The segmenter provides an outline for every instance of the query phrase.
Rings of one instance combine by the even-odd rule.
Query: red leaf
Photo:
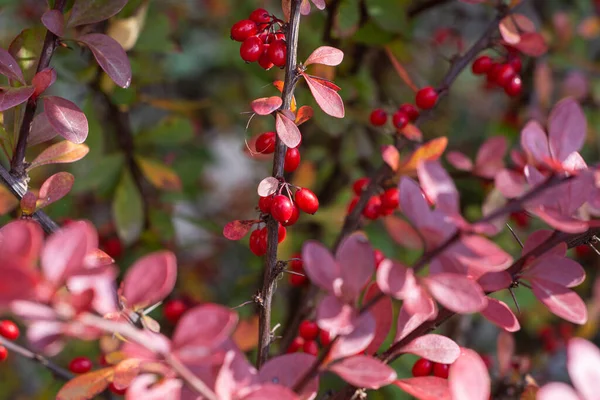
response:
[[[298,110],[296,114],[295,123],[298,126],[307,121],[313,116],[314,112],[311,106],[301,106]]]
[[[342,241],[336,253],[336,260],[340,267],[340,273],[341,281],[339,287],[334,284],[334,293],[348,302],[356,300],[364,287],[369,281],[375,270],[375,258],[373,250],[365,234],[360,232],[355,232],[345,237]]]
[[[2,267],[0,267],[0,272],[3,278],[0,281],[0,304],[3,308],[8,307],[10,303],[16,300],[24,300],[33,299],[35,294],[36,285],[39,279],[34,269],[25,267],[18,264],[16,259],[11,260],[6,258],[0,257],[2,261]]]
[[[561,162],[565,160],[572,152],[580,150],[584,143],[587,131],[587,123],[586,118],[580,105],[573,98],[567,98],[562,100],[553,107],[548,119],[548,126],[549,146],[553,156]]]
[[[44,242],[44,237],[40,225],[36,222],[28,220],[16,220],[8,223],[0,229],[0,258],[5,257],[8,259],[23,261],[23,265],[29,267],[38,259],[40,251]]]
[[[158,377],[151,374],[141,374],[133,380],[127,390],[127,397],[138,399],[153,400],[176,399],[180,398],[183,382],[178,379],[163,378],[157,383]]]
[[[302,376],[311,368],[317,357],[304,353],[291,353],[272,358],[265,363],[261,368],[258,374],[258,380],[263,383],[271,383],[276,382],[278,384],[292,389],[297,382],[298,377]],[[312,378],[299,394],[301,398],[305,399],[312,398],[317,392],[319,388],[319,379],[317,374],[313,379]]]
[[[354,355],[365,350],[374,338],[375,332],[375,321],[370,312],[366,311],[359,316],[355,324],[356,328],[349,334],[345,336],[342,336],[333,344],[329,354],[329,359],[334,360]]]
[[[553,255],[546,255],[533,262],[531,266],[526,269],[522,275],[523,278],[531,280],[539,278],[550,281],[562,286],[571,287],[577,286],[585,280],[585,271],[580,264],[573,260],[563,256]]]
[[[587,340],[575,337],[570,340],[567,347],[567,367],[571,380],[583,399],[593,399],[598,397],[598,383],[600,380],[600,371],[598,367],[600,364],[600,350],[594,344]]]
[[[306,66],[313,64],[320,64],[332,66],[337,66],[342,62],[344,55],[342,51],[336,48],[328,46],[321,46],[313,51],[307,59],[304,64]]]
[[[44,105],[45,111],[48,121],[57,132],[66,139],[76,144],[83,143],[86,139],[88,134],[89,128],[87,119],[82,111],[72,102],[64,98],[53,96],[44,97]]]
[[[34,87],[30,86],[23,86],[25,87],[14,88],[10,87],[6,88],[0,88],[0,111],[5,111],[9,109],[25,102],[32,96],[35,91]]]
[[[308,76],[315,81],[335,91],[336,92],[340,92],[341,88],[331,81],[326,79],[311,75],[306,75]]]
[[[59,400],[86,400],[91,399],[106,389],[109,385],[111,383],[114,372],[114,367],[110,367],[92,371],[82,375],[79,375],[72,379],[63,386],[58,393],[56,399]]]
[[[271,195],[276,192],[279,186],[279,180],[274,177],[266,177],[259,183],[257,191],[259,196],[266,197]]]
[[[336,374],[352,385],[363,388],[372,389],[378,389],[391,383],[396,379],[396,371],[378,359],[369,356],[357,355],[352,357],[346,358],[341,361],[329,366],[328,369]]]
[[[408,172],[415,171],[420,162],[437,160],[444,152],[447,146],[448,141],[447,137],[439,137],[424,144],[414,151],[406,162],[401,167],[401,171]]]
[[[225,225],[223,230],[223,234],[227,239],[232,240],[240,240],[249,232],[253,225],[259,222],[258,220],[234,220]]]
[[[25,85],[23,74],[17,62],[9,52],[2,48],[0,48],[0,74],[4,75],[10,79],[16,80]]]
[[[34,97],[38,96],[42,93],[50,86],[54,83],[57,77],[56,71],[52,68],[46,68],[35,75],[32,80],[32,84],[35,88]]]
[[[423,140],[423,135],[420,129],[415,125],[411,123],[408,123],[405,127],[400,130],[396,130],[399,132],[403,135],[408,139],[413,141],[422,142]]]
[[[260,98],[252,101],[251,107],[254,112],[259,115],[268,115],[280,108],[282,104],[282,100],[281,97],[275,96],[270,97]]]
[[[417,377],[397,380],[393,383],[402,389],[402,390],[420,400],[450,400],[450,393],[447,379],[431,376],[426,376],[424,377]]]
[[[380,264],[376,273],[376,280],[381,291],[394,297],[394,298],[403,299],[408,280],[415,281],[413,271],[395,260],[385,259]]]
[[[533,292],[536,297],[549,308],[552,313],[568,321],[582,325],[587,321],[587,309],[585,304],[581,298],[574,292],[564,286],[537,277],[536,279],[531,281]]]
[[[510,369],[512,360],[515,350],[515,341],[513,335],[505,331],[500,331],[498,335],[497,342],[497,354],[499,370],[500,376],[504,376]]]
[[[395,336],[394,343],[395,343],[401,340],[407,336],[423,323],[428,320],[435,318],[436,314],[435,313],[429,314],[411,314],[406,311],[406,307],[403,306],[400,310],[397,321],[396,338]]]
[[[400,349],[401,352],[414,354],[432,361],[440,363],[451,364],[460,356],[460,349],[458,345],[448,337],[436,334],[428,334],[415,339]]]
[[[150,306],[164,299],[173,290],[177,276],[177,263],[175,255],[168,251],[159,251],[147,255],[138,260],[129,268],[121,285],[120,291],[123,297],[125,297],[128,307],[138,309]]]
[[[78,160],[84,157],[89,151],[88,146],[81,144],[77,144],[67,141],[62,141],[47,148],[34,159],[28,169],[29,170],[42,165],[57,163],[70,163]]]
[[[509,332],[514,332],[520,330],[520,325],[518,320],[512,311],[505,303],[491,297],[489,297],[487,306],[481,313],[486,319]]]
[[[99,22],[107,19],[117,14],[126,4],[128,0],[93,0],[89,1],[76,1],[73,6],[70,18],[68,22],[68,26],[71,27]]]
[[[414,92],[418,92],[418,87],[414,83],[410,77],[410,76],[404,67],[400,63],[393,54],[389,47],[385,46],[385,50],[394,68],[400,77]]]
[[[42,208],[62,198],[70,192],[74,182],[74,176],[67,172],[59,172],[48,178],[42,185],[40,189],[36,206],[38,208]]]
[[[219,399],[230,399],[235,398],[238,391],[253,384],[257,383],[256,374],[256,369],[250,365],[244,354],[236,349],[230,349],[225,355],[214,384],[214,389],[215,393]]]
[[[423,279],[429,292],[440,304],[454,312],[464,314],[478,312],[485,308],[487,304],[487,298],[479,285],[474,281],[465,276],[452,273],[442,273],[429,276]]]
[[[382,148],[382,157],[384,162],[395,172],[397,171],[400,165],[400,154],[395,146],[391,145],[383,145]]]
[[[534,32],[530,33],[525,33],[521,35],[521,39],[519,43],[512,45],[523,53],[530,56],[534,57],[538,57],[545,54],[548,50],[548,46],[545,40],[541,34]]]
[[[60,37],[64,36],[65,30],[65,23],[63,14],[58,10],[53,9],[47,11],[42,15],[41,20],[43,24],[46,28],[57,36]]]
[[[320,82],[310,77],[304,73],[302,73],[316,102],[325,113],[337,118],[343,118],[345,113],[342,99],[336,91],[326,86]]]
[[[299,130],[294,121],[289,118],[281,112],[277,112],[276,117],[276,130],[279,137],[284,144],[288,147],[293,148],[297,147],[300,143],[301,139],[301,134]]]
[[[50,140],[57,136],[58,134],[50,124],[46,115],[44,111],[35,116],[31,128],[30,133],[28,137],[28,145],[33,146]]]
[[[436,209],[439,209],[449,215],[460,215],[459,195],[452,179],[438,160],[428,160],[417,164],[417,171],[421,187],[427,198],[431,200],[436,205]]]
[[[122,88],[126,88],[130,85],[132,76],[130,64],[125,51],[117,41],[107,35],[101,34],[93,33],[80,36],[77,40],[83,43],[89,47],[99,65],[116,84]]]
[[[375,336],[365,351],[368,354],[374,354],[385,340],[391,330],[393,317],[393,306],[390,297],[384,296],[374,304],[369,309],[375,320],[376,325]],[[373,298],[377,296],[381,293],[377,285],[372,284],[367,291],[363,300],[363,304],[367,303]]]
[[[479,355],[473,350],[463,348],[459,357],[450,367],[449,376],[448,380],[451,393],[453,399],[470,400],[488,400],[490,395],[490,379],[487,367]]]
[[[386,229],[391,238],[397,243],[404,247],[411,249],[419,250],[423,248],[423,243],[417,231],[407,222],[401,218],[391,215],[384,218],[383,222]]]
[[[143,360],[135,358],[128,358],[118,363],[115,367],[113,381],[114,386],[118,389],[123,389],[127,388],[138,374],[139,374]]]
[[[20,206],[21,210],[24,215],[31,215],[36,211],[36,207],[37,197],[35,194],[30,191],[27,191],[20,201]]]

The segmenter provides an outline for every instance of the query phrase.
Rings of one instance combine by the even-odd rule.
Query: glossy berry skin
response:
[[[499,63],[493,63],[492,65],[486,74],[486,78],[488,83],[492,85],[494,85],[497,83],[497,79],[503,64]]]
[[[255,36],[258,32],[257,26],[255,22],[251,20],[241,20],[232,26],[231,31],[231,38],[236,41],[243,42],[250,37]]]
[[[68,367],[71,372],[72,372],[76,374],[82,374],[87,372],[91,370],[92,368],[92,363],[90,359],[86,357],[76,357],[71,360]]]
[[[273,196],[261,196],[259,197],[258,206],[259,208],[262,213],[268,214],[270,213]]]
[[[300,188],[302,189],[297,190],[295,194],[295,201],[299,208],[306,213],[311,214],[316,213],[319,207],[319,202],[317,197],[311,190],[304,188]]]
[[[292,217],[294,212],[294,207],[291,200],[286,196],[281,194],[274,196],[273,201],[271,207],[271,214],[275,220],[285,225]]]
[[[257,23],[266,23],[270,22],[270,18],[271,20],[269,13],[264,9],[260,8],[255,10],[250,14],[249,19]]]
[[[280,67],[284,67],[286,62],[287,48],[285,41],[281,40],[276,40],[270,44],[268,51],[268,56],[270,60],[275,66]]]
[[[390,188],[385,191],[380,195],[381,203],[382,208],[395,210],[399,205],[399,190],[396,188]]]
[[[438,94],[436,90],[432,87],[426,87],[419,90],[416,95],[415,101],[418,108],[426,110],[434,107],[437,102],[438,98]]]
[[[275,151],[276,137],[276,133],[271,131],[269,132],[265,132],[258,136],[255,142],[255,148],[257,152],[264,154],[271,154]]]
[[[491,57],[487,56],[484,55],[479,57],[473,62],[472,66],[472,70],[473,74],[478,75],[480,75],[488,73],[492,67],[494,63]]]
[[[293,353],[299,351],[303,346],[305,342],[305,340],[301,337],[299,336],[293,339],[293,340],[286,351],[288,353]]]
[[[522,69],[522,62],[520,58],[518,57],[511,57],[508,62],[513,68],[515,72],[515,73],[519,73]]]
[[[519,75],[515,76],[504,86],[504,90],[506,94],[512,97],[516,97],[520,95],[522,91],[522,81]]]
[[[309,341],[305,341],[303,347],[303,352],[311,355],[315,356],[317,355],[319,350],[318,345],[318,344],[315,340],[311,340]]]
[[[513,77],[515,77],[516,73],[512,66],[507,64],[502,64],[496,75],[495,80],[495,81],[499,86],[504,87],[511,81]]]
[[[331,335],[328,331],[322,330],[320,330],[319,335],[319,340],[322,346],[329,346],[332,340]]]
[[[268,55],[268,50],[270,46],[269,44],[263,44],[263,51],[261,55],[258,60],[258,64],[264,69],[267,70],[271,69],[274,65],[271,61]]]
[[[260,229],[256,229],[250,234],[249,243],[249,247],[253,254],[257,256],[262,256],[266,253],[266,249],[262,244],[261,232]]]
[[[408,123],[409,122],[409,118],[407,114],[402,111],[397,111],[397,112],[393,114],[392,120],[393,124],[397,129],[401,129],[405,127]]]
[[[116,388],[114,385],[115,384],[111,382],[111,383],[109,386],[109,390],[113,393],[119,395],[123,395],[127,392],[127,388],[121,389]]]
[[[414,105],[409,103],[404,103],[406,104],[402,104],[399,108],[399,111],[401,111],[405,113],[408,117],[411,122],[413,122],[417,120],[420,114],[418,110]]]
[[[365,207],[362,212],[363,216],[369,219],[374,220],[378,218],[380,214],[381,202],[380,198],[377,196],[372,196],[368,201]]]
[[[371,180],[367,177],[363,177],[356,180],[353,184],[353,190],[356,195],[359,196],[361,195],[363,190],[367,187],[370,181]]]
[[[296,148],[287,148],[284,163],[284,171],[289,173],[295,171],[298,167],[300,163],[301,159],[300,151]]]
[[[419,377],[428,376],[432,373],[433,369],[433,363],[427,359],[421,358],[416,361],[414,365],[413,364],[412,373],[413,377]]]
[[[292,225],[296,223],[299,217],[300,212],[299,208],[295,202],[293,202],[292,205],[292,215],[287,222],[283,223],[282,221],[282,225],[287,227]]]
[[[285,240],[287,232],[286,228],[280,224],[278,224],[278,243],[282,243]]]
[[[16,340],[19,336],[20,334],[19,329],[15,323],[9,320],[2,320],[4,321],[0,321],[0,335],[7,339],[12,341]]]
[[[376,109],[371,112],[370,117],[370,123],[375,126],[383,126],[387,121],[387,113],[382,109]]]
[[[446,379],[448,378],[450,365],[448,364],[437,363],[433,363],[433,375],[440,378]]]
[[[175,325],[179,320],[183,314],[187,311],[188,307],[184,301],[180,299],[173,299],[167,301],[164,305],[163,310],[163,314],[164,318],[168,320],[171,324]]]
[[[6,348],[6,347],[0,345],[0,362],[2,362],[6,360],[8,356],[8,351]]]
[[[263,51],[263,43],[260,38],[256,36],[252,36],[244,40],[240,48],[240,55],[243,60],[247,62],[254,62],[258,61]]]
[[[379,267],[381,263],[385,258],[385,257],[384,253],[380,250],[379,249],[375,249],[374,252],[375,265],[376,269],[379,268]]]
[[[303,320],[299,327],[299,335],[306,340],[316,340],[319,334],[319,328],[315,321]]]

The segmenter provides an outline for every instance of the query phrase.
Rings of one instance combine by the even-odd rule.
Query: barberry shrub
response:
[[[473,400],[506,399],[595,399],[600,373],[600,351],[596,344],[600,298],[600,280],[591,283],[600,226],[600,172],[597,166],[596,81],[592,40],[598,36],[598,2],[559,10],[522,1],[461,0],[412,2],[291,0],[259,5],[252,2],[163,2],[118,0],[24,1],[3,9],[0,54],[0,215],[0,386],[10,399],[41,385],[45,368],[61,383],[51,387],[57,400],[92,399],[100,395],[140,399],[199,399],[218,400],[364,398],[369,390],[390,398]],[[237,121],[247,133],[233,136],[227,132]],[[30,361],[26,374],[17,373],[24,358]]]

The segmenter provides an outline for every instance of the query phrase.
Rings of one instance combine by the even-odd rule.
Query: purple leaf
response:
[[[521,132],[521,147],[538,162],[545,162],[546,159],[550,157],[548,138],[541,125],[536,121],[531,121],[525,126]]]
[[[359,316],[355,324],[356,328],[349,334],[345,336],[342,336],[333,344],[329,354],[330,359],[334,360],[354,355],[365,350],[374,338],[375,332],[375,321],[370,312],[366,311]]]
[[[23,86],[25,87],[14,88],[10,87],[6,88],[0,88],[0,111],[5,111],[11,108],[23,103],[29,99],[33,94],[35,92],[35,88],[31,86]]]
[[[161,400],[166,399],[179,400],[183,384],[182,380],[169,378],[162,379],[158,382],[158,377],[152,374],[140,374],[133,379],[127,390],[127,397],[148,400]]]
[[[328,369],[336,374],[352,385],[363,388],[372,389],[377,389],[393,382],[396,378],[396,371],[378,359],[369,356],[361,355],[357,355],[352,357],[347,358],[328,367]]]
[[[317,357],[304,353],[291,353],[272,358],[262,366],[258,374],[258,380],[263,383],[270,383],[277,382],[278,384],[292,389],[297,382],[298,377],[302,376],[309,370]],[[312,398],[317,392],[319,387],[319,382],[318,375],[312,378],[299,394],[301,398],[306,399]]]
[[[445,379],[433,376],[426,376],[422,377],[417,377],[397,380],[393,383],[404,391],[419,400],[450,400],[451,398],[447,379]]]
[[[40,189],[36,206],[38,208],[42,208],[62,198],[70,192],[74,182],[74,176],[67,172],[59,172],[48,178],[42,185]]]
[[[456,151],[451,151],[446,154],[446,160],[455,168],[459,170],[468,171],[473,171],[474,166],[471,160],[464,154],[460,152]]]
[[[509,332],[515,332],[521,329],[517,318],[509,307],[503,302],[489,296],[487,305],[485,309],[481,311],[482,315],[491,322]]]
[[[248,394],[238,399],[243,400],[263,400],[267,399],[288,400],[299,400],[299,397],[292,390],[282,386],[274,384],[269,383],[261,386],[255,390]]]
[[[388,259],[384,259],[380,264],[376,274],[376,280],[379,287],[383,293],[390,295],[398,299],[402,299],[404,294],[405,289],[409,280],[415,280],[413,271],[408,268],[404,265],[394,260]]]
[[[63,14],[57,10],[53,9],[47,11],[42,15],[41,20],[44,26],[51,32],[60,37],[64,36],[65,28],[65,23]]]
[[[321,64],[331,66],[337,66],[342,62],[344,55],[342,51],[336,48],[328,46],[321,46],[313,51],[307,59],[304,64],[306,66],[313,64]]]
[[[465,276],[451,273],[440,273],[424,278],[427,287],[430,294],[441,304],[452,311],[463,314],[481,311],[487,304],[487,298],[479,285],[474,281]]]
[[[460,356],[460,347],[453,341],[449,338],[438,334],[426,334],[415,339],[400,349],[401,352],[414,354],[432,361],[440,363],[451,364]]]
[[[547,280],[536,278],[531,283],[534,295],[549,308],[552,313],[568,321],[582,325],[587,321],[587,309],[585,304],[581,298],[573,291],[563,286]]]
[[[489,399],[490,393],[490,378],[487,367],[479,355],[473,350],[463,348],[460,356],[450,367],[449,376],[448,380],[451,393],[453,399],[470,400],[485,400]]]
[[[374,354],[385,340],[391,330],[393,319],[393,305],[390,297],[385,296],[371,306],[369,310],[375,319],[376,325],[375,337],[366,350],[366,354]],[[372,284],[367,291],[363,300],[363,303],[367,303],[373,298],[377,296],[381,293],[377,285]]]
[[[406,307],[403,306],[400,310],[398,317],[397,322],[396,336],[393,343],[400,341],[413,331],[423,323],[428,320],[435,318],[436,315],[434,313],[428,314],[411,314],[406,311]]]
[[[304,243],[302,250],[302,257],[304,269],[310,280],[314,284],[331,293],[334,293],[334,281],[340,278],[341,274],[339,266],[328,249],[320,243],[315,241],[310,240]]]
[[[279,186],[279,180],[274,177],[265,177],[259,184],[257,190],[259,196],[264,197],[270,196],[276,192]]]
[[[278,135],[281,140],[287,147],[294,148],[300,144],[301,140],[301,134],[298,128],[293,119],[288,118],[286,115],[280,112],[276,112],[276,131]]]
[[[386,229],[391,238],[397,243],[404,247],[411,249],[419,250],[423,248],[423,241],[418,233],[409,223],[402,219],[392,215],[391,215],[384,218],[383,222]]]
[[[216,378],[214,386],[216,395],[220,398],[225,399],[233,399],[238,391],[244,388],[257,383],[257,372],[255,368],[251,366],[243,353],[236,349],[227,351],[225,355],[223,363]]]
[[[67,140],[77,144],[83,143],[86,139],[88,134],[89,128],[87,119],[82,111],[72,102],[64,98],[53,96],[44,97],[44,105],[45,111],[48,121],[57,132]]]
[[[123,88],[129,87],[132,78],[131,67],[126,53],[119,43],[107,35],[101,34],[94,33],[81,36],[77,40],[83,43],[89,47],[99,65],[116,84]]]
[[[281,97],[275,96],[270,97],[260,98],[252,101],[251,107],[254,112],[259,115],[268,115],[280,108],[282,104],[282,100]]]
[[[333,336],[350,334],[356,327],[356,324],[358,320],[358,312],[349,304],[343,302],[338,298],[333,295],[329,295],[321,300],[317,307],[317,314],[316,319],[319,327],[328,332]]]
[[[76,0],[73,6],[70,18],[68,22],[68,26],[71,27],[99,22],[107,19],[117,14],[126,4],[128,0]]]
[[[532,265],[525,270],[521,277],[528,279],[533,279],[540,278],[568,287],[572,287],[577,286],[585,280],[585,271],[579,263],[563,256],[553,255],[547,256],[545,255]]]
[[[582,400],[572,387],[565,383],[559,382],[552,382],[545,385],[538,390],[536,396],[536,400]]]
[[[482,144],[477,154],[475,164],[475,171],[478,175],[486,178],[493,179],[498,172],[504,168],[504,163],[503,159],[507,149],[507,145],[506,138],[502,136],[497,136],[489,139]]]
[[[25,85],[25,80],[22,72],[17,62],[14,58],[9,52],[2,48],[0,48],[0,74],[4,75],[10,79],[16,80]]]
[[[439,160],[422,162],[418,164],[417,171],[421,186],[427,197],[436,204],[436,208],[441,210],[449,215],[456,215],[460,214],[459,205],[459,195],[454,183],[446,171],[442,166]]]
[[[553,157],[562,162],[573,152],[579,151],[583,145],[587,131],[587,122],[581,106],[572,98],[566,98],[557,103],[552,110],[548,119],[549,143]]]
[[[519,172],[507,169],[503,169],[495,176],[494,183],[496,187],[505,197],[509,198],[513,198],[521,196],[524,192],[526,187],[526,182],[524,176]]]
[[[2,259],[2,266],[0,269],[3,279],[0,280],[0,306],[5,307],[16,300],[34,299],[36,285],[39,280],[39,277],[32,268],[24,268],[15,261],[17,260]]]
[[[344,238],[339,247],[336,254],[336,259],[339,265],[342,279],[340,287],[334,286],[334,291],[336,295],[342,297],[348,302],[356,300],[364,287],[370,279],[375,270],[375,258],[373,250],[366,236],[362,233],[356,232]]]
[[[315,100],[322,110],[329,115],[338,118],[343,118],[345,114],[344,105],[342,99],[336,91],[317,80],[304,73],[301,75],[303,75]]]
[[[78,160],[84,157],[89,151],[89,147],[84,144],[77,144],[67,141],[62,141],[48,147],[33,160],[27,170],[29,170],[42,165],[58,163],[70,163]]]
[[[145,308],[163,300],[173,289],[176,281],[177,273],[177,262],[174,254],[168,251],[160,251],[149,254],[138,260],[129,268],[121,285],[120,292],[125,298],[129,308]]]

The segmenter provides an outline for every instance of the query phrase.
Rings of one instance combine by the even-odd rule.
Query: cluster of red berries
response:
[[[240,49],[240,55],[243,60],[247,62],[257,62],[263,69],[268,70],[274,66],[281,67],[285,66],[287,54],[287,46],[284,34],[281,29],[283,22],[269,13],[264,9],[260,8],[255,10],[250,14],[248,19],[242,20],[234,24],[231,29],[231,38],[236,41],[242,42]]]
[[[0,323],[0,336],[1,336],[11,341],[15,340],[19,337],[20,333],[19,329],[15,323],[9,320],[2,320]],[[8,351],[6,347],[0,345],[0,362],[6,360],[8,356]]]
[[[397,188],[393,187],[385,190],[380,194],[371,196],[361,214],[367,219],[374,220],[382,216],[386,216],[391,214],[399,207],[399,192]],[[366,177],[357,179],[353,184],[353,191],[355,196],[351,201],[348,207],[348,213],[352,212],[359,200],[359,197],[369,184],[370,179]]]
[[[410,103],[405,103],[399,106],[398,110],[392,114],[392,123],[395,128],[399,129],[403,129],[408,123],[416,121],[420,114],[418,109],[427,110],[433,108],[437,102],[438,98],[438,92],[432,87],[428,86],[419,90],[416,94],[415,101],[416,106]],[[370,115],[370,121],[373,126],[382,126],[386,124],[388,120],[388,115],[386,111],[380,108],[379,108],[372,111]]]
[[[522,63],[517,54],[510,53],[506,60],[502,61],[495,60],[488,56],[484,55],[475,59],[472,65],[472,72],[477,75],[486,75],[487,81],[489,87],[498,87],[503,88],[506,94],[512,97],[520,96],[522,89],[522,80],[519,74],[522,68]]]
[[[566,322],[561,322],[557,327],[549,326],[544,326],[538,331],[538,335],[543,347],[544,351],[551,354],[564,345],[573,337],[573,326]]]
[[[302,351],[305,353],[316,356],[319,351],[319,344],[323,347],[328,346],[331,342],[331,337],[328,332],[320,329],[315,321],[303,320],[299,327],[298,335],[292,342],[288,348],[286,353],[292,353]]]
[[[255,147],[256,151],[262,154],[270,154],[274,153],[276,144],[276,132],[268,131],[270,132],[265,132],[257,136],[255,143]],[[284,171],[288,173],[294,172],[299,166],[301,159],[300,152],[297,146],[294,148],[287,148],[284,163]]]
[[[414,363],[412,370],[412,375],[415,377],[422,377],[432,375],[440,378],[447,379],[449,375],[450,364],[445,364],[433,362],[424,358],[420,358]]]

